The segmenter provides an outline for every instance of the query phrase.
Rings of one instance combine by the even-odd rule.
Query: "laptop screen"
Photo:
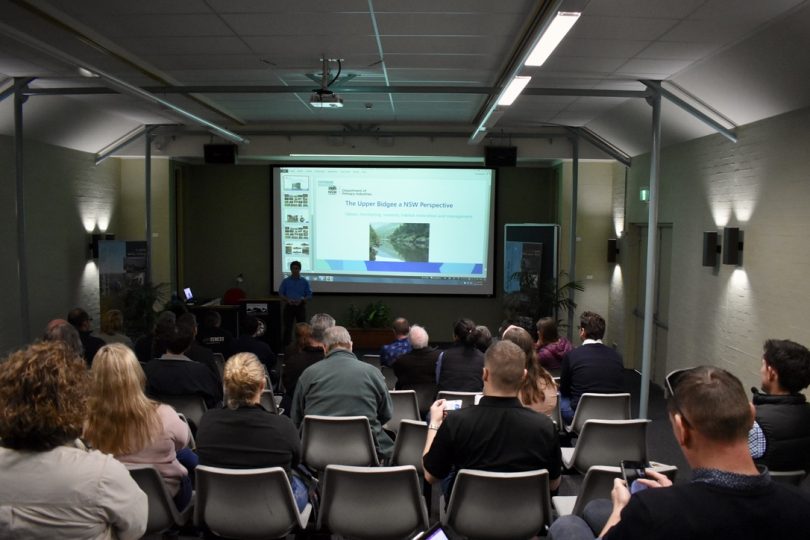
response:
[[[192,300],[193,296],[191,289],[188,287],[183,289],[185,300],[188,301]]]

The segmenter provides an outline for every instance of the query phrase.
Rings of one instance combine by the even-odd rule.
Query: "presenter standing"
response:
[[[281,283],[279,287],[279,295],[284,304],[283,317],[284,330],[283,339],[284,347],[290,343],[293,328],[296,322],[306,322],[306,302],[312,298],[312,292],[308,280],[300,276],[301,268],[301,263],[298,261],[293,261],[290,266],[291,275],[285,278]]]

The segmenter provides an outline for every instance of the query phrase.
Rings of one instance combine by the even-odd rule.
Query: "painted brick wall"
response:
[[[95,263],[88,258],[88,230],[115,230],[117,223],[118,200],[120,188],[120,169],[118,160],[112,159],[95,166],[94,155],[26,140],[24,166],[25,180],[26,246],[28,263],[29,301],[30,320],[28,325],[31,337],[37,338],[49,319],[64,318],[71,308],[82,305],[98,322],[98,273]],[[14,208],[14,162],[13,139],[0,136],[0,160],[2,205],[0,239],[5,248],[1,274],[6,293],[1,309],[0,351],[5,352],[24,344],[22,325],[19,319],[20,307],[16,252],[17,238]]]
[[[806,277],[810,262],[807,234],[810,229],[810,162],[807,150],[810,145],[810,110],[802,110],[748,125],[738,129],[739,142],[734,144],[716,135],[664,149],[661,161],[662,180],[660,221],[673,223],[671,289],[666,370],[658,369],[659,373],[682,367],[701,364],[717,365],[728,369],[741,378],[746,386],[759,385],[759,371],[763,340],[770,338],[786,338],[810,345],[810,329],[806,315],[810,299],[810,282]],[[724,226],[740,227],[744,234],[743,262],[739,267],[720,265],[716,268],[701,267],[702,231],[721,231]],[[649,175],[649,156],[636,158],[629,172],[628,193],[637,193]],[[629,197],[627,209],[628,222],[645,222],[647,208],[634,197]],[[612,292],[610,301],[619,301],[620,293],[631,294],[630,290],[642,282],[625,282],[625,290]]]

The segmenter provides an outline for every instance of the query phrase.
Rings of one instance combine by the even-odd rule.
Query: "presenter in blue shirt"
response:
[[[296,322],[306,322],[306,302],[312,298],[312,292],[308,281],[300,275],[302,264],[298,261],[293,261],[290,265],[291,275],[285,278],[281,283],[279,289],[279,295],[284,303],[283,318],[284,328],[283,343],[285,346],[290,343],[293,328]]]

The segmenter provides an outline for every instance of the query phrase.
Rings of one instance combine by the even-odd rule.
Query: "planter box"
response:
[[[353,346],[354,350],[365,349],[376,350],[380,348],[384,345],[392,342],[395,337],[392,330],[388,328],[347,328],[352,338]]]

